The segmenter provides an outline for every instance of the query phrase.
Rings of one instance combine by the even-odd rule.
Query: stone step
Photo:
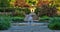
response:
[[[37,31],[41,31],[39,30],[43,28],[41,27],[43,27],[44,30],[45,28],[46,30],[47,26],[16,26],[12,26],[10,30],[10,31],[15,32],[30,32]]]
[[[45,26],[49,24],[47,23],[12,23],[13,26],[26,26],[30,25],[37,26]]]

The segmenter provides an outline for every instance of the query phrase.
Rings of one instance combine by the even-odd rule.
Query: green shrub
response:
[[[14,22],[23,22],[24,20],[24,18],[17,17],[13,17],[12,20]]]
[[[54,30],[60,30],[60,19],[58,18],[54,18],[49,20],[51,20],[52,21],[48,24],[48,28]]]
[[[38,14],[38,12],[42,9],[40,8],[36,8],[35,11],[36,14]]]
[[[60,14],[59,14],[54,17],[60,17]]]
[[[14,12],[16,10],[13,8],[8,8],[7,10],[6,8],[4,12]]]
[[[49,17],[43,16],[45,17],[40,17],[39,21],[42,22],[49,22],[50,18],[51,17]]]
[[[0,18],[0,30],[5,30],[9,28],[10,26],[10,20],[6,18]]]
[[[0,12],[14,12],[16,10],[13,8],[8,8],[6,9],[0,8]]]
[[[30,12],[31,11],[27,8],[16,8],[15,12],[11,15],[13,16],[24,17],[26,15],[24,14],[29,14]]]
[[[25,8],[24,11],[27,15],[28,14],[30,13],[30,10],[27,8]]]
[[[4,9],[0,9],[0,12],[4,12]]]

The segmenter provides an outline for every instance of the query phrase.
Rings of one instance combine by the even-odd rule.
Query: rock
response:
[[[33,12],[28,15],[32,15],[34,21],[35,20],[39,20],[39,17]]]

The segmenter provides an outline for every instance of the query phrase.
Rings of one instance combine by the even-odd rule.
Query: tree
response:
[[[10,7],[14,7],[15,5],[15,1],[17,0],[10,0]]]
[[[10,6],[9,1],[10,0],[0,0],[0,7],[9,7]]]
[[[40,6],[42,8],[37,8],[37,10],[36,10],[39,15],[39,16],[43,16],[41,15],[45,16],[43,15],[50,16],[55,16],[57,13],[57,7],[55,3],[54,2],[54,1],[49,2],[51,3],[45,4],[44,4]],[[40,13],[38,13],[38,12],[39,12]]]
[[[26,0],[26,2],[30,5],[35,5],[39,2],[36,0]]]

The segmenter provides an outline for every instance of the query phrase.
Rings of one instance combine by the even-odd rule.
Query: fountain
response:
[[[31,13],[28,15],[32,17],[31,21],[32,19],[31,23],[33,23],[33,15],[35,15],[34,11],[35,11],[36,8],[34,7],[30,7],[30,8]]]
[[[37,20],[38,20],[38,18],[36,14],[34,13],[36,8],[36,4],[39,2],[35,1],[35,3],[30,3],[32,4],[27,3],[31,6],[29,8],[31,13],[27,15],[26,15],[25,19],[27,20],[24,21],[28,21],[28,25],[30,25],[34,24],[34,21]]]
[[[31,12],[28,16],[28,20],[27,18],[28,22],[28,25],[33,25],[35,20],[39,20],[36,18],[38,18],[36,14],[34,13],[36,8],[36,7],[33,6],[29,8]]]

